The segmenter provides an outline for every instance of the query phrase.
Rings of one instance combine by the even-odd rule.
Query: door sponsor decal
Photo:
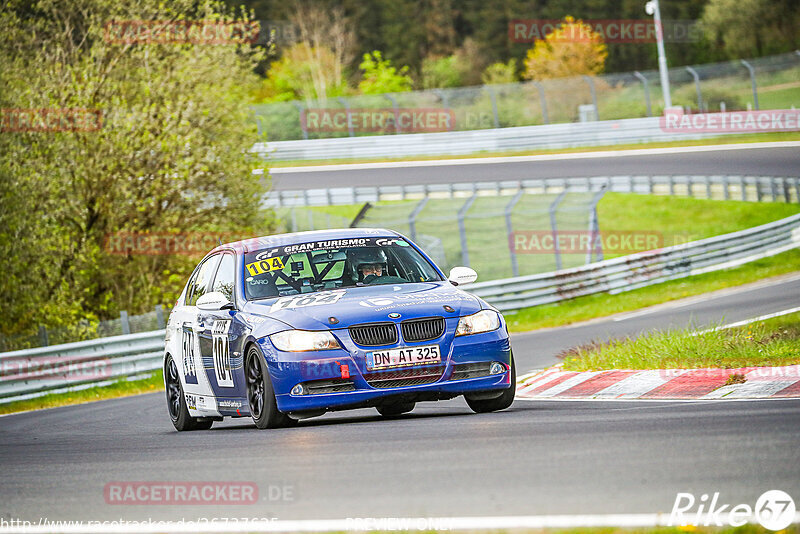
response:
[[[234,387],[233,374],[232,376],[228,332],[232,321],[224,320],[215,320],[212,329],[212,353],[215,373],[217,382],[220,387]]]

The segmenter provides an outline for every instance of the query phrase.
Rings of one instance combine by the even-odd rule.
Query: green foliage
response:
[[[259,210],[264,186],[251,177],[252,162],[246,150],[258,137],[246,100],[255,83],[253,70],[264,54],[248,46],[158,43],[121,44],[105,37],[105,25],[112,20],[202,20],[231,21],[238,18],[217,2],[180,0],[165,5],[157,0],[65,0],[60,2],[11,0],[0,11],[0,71],[4,90],[0,94],[0,108],[64,110],[78,108],[102,112],[100,130],[0,132],[0,270],[0,292],[6,297],[2,335],[34,332],[37,324],[55,327],[113,317],[122,309],[136,315],[159,303],[171,306],[197,259],[179,255],[117,255],[106,252],[106,239],[118,233],[179,233],[234,232],[244,236],[268,233],[272,220]]]
[[[451,55],[446,57],[429,57],[424,59],[422,63],[422,85],[424,89],[441,88],[458,87],[462,86],[465,75],[464,66],[459,60],[458,55]]]
[[[363,72],[363,77],[358,87],[361,93],[370,94],[395,93],[409,91],[412,89],[412,80],[408,74],[408,67],[404,66],[398,70],[397,68],[391,65],[391,61],[387,59],[383,59],[380,51],[376,50],[371,53],[364,54],[363,59],[359,67]]]
[[[293,100],[314,100],[345,95],[348,90],[341,63],[331,50],[322,45],[314,47],[302,41],[288,49],[280,59],[271,65],[266,78],[254,94],[256,102],[285,102]]]
[[[635,339],[628,338],[615,340],[603,344],[593,343],[575,348],[565,353],[564,369],[578,371],[615,369],[738,368],[752,366],[780,366],[800,363],[800,353],[797,349],[800,338],[800,313],[788,315],[731,329],[717,329],[713,327],[699,331],[691,328],[671,331],[657,331]]]
[[[517,62],[515,58],[511,58],[507,63],[498,62],[491,65],[485,69],[481,77],[482,83],[486,85],[497,84],[506,84],[518,81],[517,70]]]
[[[702,22],[708,38],[722,47],[729,58],[753,57],[785,51],[797,47],[800,40],[798,33],[800,26],[800,13],[796,0],[709,0],[703,9]]]

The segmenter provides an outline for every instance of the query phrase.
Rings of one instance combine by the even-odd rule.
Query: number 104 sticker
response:
[[[284,297],[277,300],[270,308],[270,312],[284,309],[297,308],[311,306],[330,304],[338,302],[346,292],[346,290],[337,290],[335,291],[328,291],[305,295],[299,295]]]

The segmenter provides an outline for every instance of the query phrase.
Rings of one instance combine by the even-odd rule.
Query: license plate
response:
[[[430,346],[408,347],[400,349],[395,349],[380,351],[366,352],[367,367],[369,370],[410,365],[417,365],[437,363],[442,362],[438,344]]]

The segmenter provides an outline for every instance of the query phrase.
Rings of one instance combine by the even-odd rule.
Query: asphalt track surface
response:
[[[551,159],[510,162],[493,162],[466,164],[434,164],[418,163],[387,168],[337,169],[332,166],[317,170],[303,169],[303,172],[289,172],[281,168],[271,170],[272,188],[276,190],[287,190],[359,186],[522,180],[565,177],[658,174],[721,175],[796,176],[800,165],[800,149],[796,146],[736,149],[720,146],[711,150],[664,153],[643,153],[639,151],[626,151],[621,155],[608,151],[601,157],[577,157],[573,154],[555,155]]]
[[[754,503],[765,490],[778,489],[800,498],[800,400],[667,402],[517,401],[510,410],[492,414],[473,415],[462,400],[421,404],[410,415],[383,421],[373,409],[342,412],[304,421],[294,428],[260,432],[246,419],[218,423],[209,431],[176,433],[168,421],[163,393],[0,417],[0,452],[4,478],[0,490],[0,517],[5,519],[170,520],[209,518],[276,517],[280,519],[329,519],[355,517],[419,517],[670,512],[678,492],[720,494],[720,503]],[[796,306],[800,295],[799,277],[786,277],[781,281],[642,312],[637,315],[513,337],[512,343],[522,368],[553,363],[555,352],[591,336],[616,336],[664,326],[742,319]],[[259,504],[230,506],[172,506],[110,505],[103,498],[107,483],[131,481],[229,481],[257,483],[260,499]]]

